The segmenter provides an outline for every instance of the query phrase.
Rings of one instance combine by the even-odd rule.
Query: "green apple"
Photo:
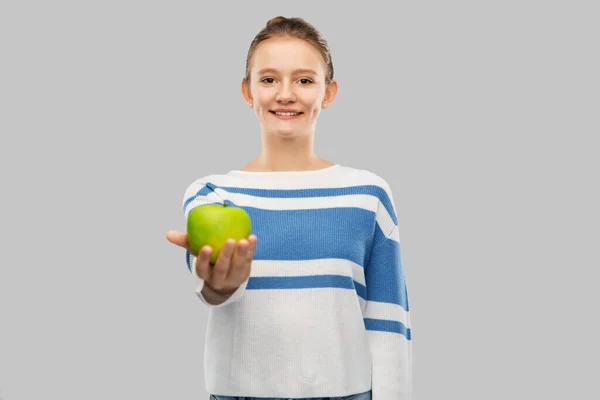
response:
[[[213,250],[210,261],[211,265],[215,263],[221,250],[227,239],[231,238],[236,240],[245,239],[251,234],[251,221],[249,216],[244,209],[237,207],[224,204],[209,204],[196,207],[189,213],[187,221],[187,227],[188,243],[194,255],[197,256],[201,248],[208,244]]]

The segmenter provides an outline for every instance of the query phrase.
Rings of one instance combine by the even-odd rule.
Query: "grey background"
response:
[[[318,27],[330,43],[340,92],[332,107],[322,114],[317,127],[316,152],[330,161],[377,172],[391,184],[400,218],[400,235],[411,306],[414,343],[414,399],[597,399],[597,314],[598,222],[599,47],[598,8],[593,1],[411,2],[226,2],[203,5],[196,1],[119,1],[2,2],[0,8],[1,71],[0,146],[2,248],[0,252],[0,396],[3,400],[64,399],[205,399],[203,356],[207,310],[197,297],[181,250],[165,240],[168,229],[185,230],[181,203],[185,187],[200,176],[241,167],[260,152],[260,126],[238,91],[249,43],[270,17],[299,15]]]

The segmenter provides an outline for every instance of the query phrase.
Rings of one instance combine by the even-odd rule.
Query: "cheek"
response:
[[[315,106],[311,111],[310,117],[311,119],[315,119],[319,116],[320,112],[320,108]]]
[[[255,102],[261,112],[268,112],[272,103],[272,102],[269,97],[264,95],[265,94],[262,94],[255,97]]]
[[[257,109],[257,111],[262,117],[266,118],[269,113],[269,107],[266,105],[261,105],[258,111]]]
[[[251,95],[254,103],[257,106],[261,105],[259,106],[265,105],[265,102],[268,102],[269,94],[269,93],[262,88],[257,86],[253,86],[251,91]]]

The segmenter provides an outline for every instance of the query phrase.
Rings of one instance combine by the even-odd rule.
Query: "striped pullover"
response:
[[[205,385],[209,393],[218,395],[275,398],[301,398],[346,396],[372,390],[372,400],[405,400],[411,397],[412,373],[412,347],[408,295],[401,257],[397,215],[390,187],[384,179],[369,171],[336,164],[320,170],[305,171],[254,172],[238,170],[206,176],[191,183],[185,192],[183,204],[185,220],[193,208],[208,204],[224,204],[243,208],[250,216],[257,244],[249,278],[230,296],[221,296],[206,287],[195,271],[195,256],[185,252],[187,266],[195,281],[196,293],[208,309],[204,359]]]

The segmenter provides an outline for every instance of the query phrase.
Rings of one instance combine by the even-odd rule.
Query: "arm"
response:
[[[397,219],[390,194],[387,208],[380,203],[377,213],[376,230],[369,258],[365,266],[365,276],[367,292],[367,302],[363,313],[372,359],[372,392],[373,400],[410,400],[412,388],[412,348],[410,315],[406,283],[402,263]]]

